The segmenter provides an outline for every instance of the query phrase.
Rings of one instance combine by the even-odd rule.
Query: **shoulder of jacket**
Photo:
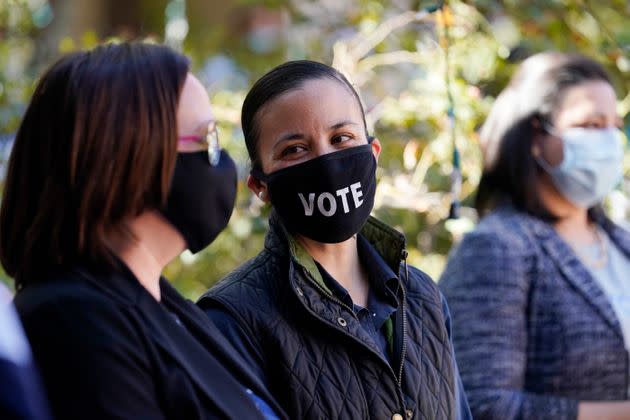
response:
[[[413,266],[408,265],[407,269],[408,271],[408,275],[404,284],[405,285],[408,298],[414,296],[420,296],[423,300],[441,304],[441,294],[435,282],[428,274]]]
[[[455,299],[455,295],[467,295],[471,289],[480,290],[484,288],[489,289],[489,293],[501,293],[499,285],[511,284],[523,290],[527,290],[532,280],[532,269],[536,268],[540,257],[542,245],[535,234],[536,223],[545,223],[525,214],[514,211],[503,211],[499,210],[485,217],[473,232],[468,233],[460,243],[454,247],[450,254],[445,268],[439,280],[440,289],[451,303]]]
[[[46,331],[54,330],[55,338],[60,341],[74,340],[80,341],[82,346],[112,347],[121,340],[126,342],[138,340],[137,321],[139,317],[136,306],[133,302],[116,298],[86,282],[79,281],[73,282],[65,279],[31,287],[30,286],[16,296],[15,304],[25,329],[31,334],[46,336]]]
[[[467,234],[463,239],[462,244],[467,244],[471,243],[477,246],[490,246],[496,248],[502,248],[507,251],[524,252],[530,252],[535,245],[534,234],[530,227],[532,217],[513,210],[505,210],[498,210],[490,214],[482,219],[474,231]],[[533,223],[545,223],[538,221],[533,221]]]
[[[263,299],[264,296],[270,297],[278,287],[278,283],[285,283],[283,278],[282,271],[283,259],[270,252],[263,250],[260,254],[239,266],[201,296],[197,303],[203,308],[211,300],[218,301],[231,306],[238,306],[250,303],[249,301]]]
[[[88,283],[86,280],[76,273],[67,273],[62,276],[29,286],[17,293],[14,302],[21,314],[26,314],[43,310],[54,306],[66,308],[68,311],[74,307],[90,307],[94,310],[106,310],[109,308],[116,308],[129,305],[123,300],[116,299]]]

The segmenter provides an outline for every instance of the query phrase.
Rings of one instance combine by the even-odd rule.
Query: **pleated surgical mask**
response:
[[[616,187],[623,175],[623,163],[624,151],[623,142],[619,130],[615,128],[598,129],[586,128],[568,128],[560,136],[563,146],[563,159],[561,163],[554,167],[541,158],[537,158],[538,164],[549,174],[554,185],[558,190],[568,201],[581,208],[590,208],[598,203]]]

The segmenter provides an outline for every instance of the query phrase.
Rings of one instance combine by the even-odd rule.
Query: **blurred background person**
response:
[[[535,55],[525,60],[496,101],[481,131],[484,168],[476,198],[476,208],[483,219],[453,252],[439,283],[452,309],[455,352],[475,419],[630,419],[629,393],[630,303],[630,234],[607,218],[600,202],[622,180],[624,151],[615,92],[608,75],[600,64],[584,56],[550,52]]]
[[[15,302],[45,384],[54,416],[61,418],[232,418],[236,419],[277,418],[272,399],[202,312],[174,290],[161,275],[164,266],[187,248],[194,253],[206,248],[228,223],[236,195],[236,172],[234,163],[219,146],[215,120],[206,90],[190,72],[187,58],[163,46],[143,43],[108,44],[63,57],[42,76],[19,128],[9,162],[6,183],[0,211],[0,260],[7,273],[15,279],[17,293]]]
[[[16,312],[11,302],[12,296],[4,286],[0,283],[0,418],[29,420],[50,419],[46,397],[42,387],[41,380],[36,370],[28,343]]]
[[[259,199],[273,207],[264,249],[203,296],[198,303],[227,336],[292,419],[352,418],[359,419],[470,419],[470,415],[452,351],[449,311],[443,297],[429,276],[407,263],[406,239],[401,233],[370,216],[376,190],[376,168],[381,149],[380,140],[369,137],[363,108],[357,92],[341,73],[329,66],[311,61],[290,61],[273,69],[255,83],[244,101],[241,122],[253,168],[247,184]]]

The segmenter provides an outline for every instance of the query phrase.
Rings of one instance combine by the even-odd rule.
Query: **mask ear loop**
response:
[[[533,118],[533,124],[534,128],[538,128],[543,132],[558,138],[562,138],[557,132],[555,128],[550,122],[549,119],[539,114]]]
[[[539,166],[546,172],[551,175],[554,171],[554,167],[553,167],[541,157],[539,156],[535,156],[534,159]]]
[[[557,137],[561,139],[561,137],[556,134],[555,130],[546,118],[540,115],[536,115],[533,120],[532,123],[533,128],[540,130],[541,133],[545,133],[552,136]],[[549,174],[554,173],[554,168],[541,156],[533,156],[536,162],[543,170]]]
[[[261,169],[254,167],[250,170],[250,175],[260,181],[267,182],[267,176]]]

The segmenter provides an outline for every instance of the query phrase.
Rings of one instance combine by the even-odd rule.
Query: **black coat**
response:
[[[81,418],[102,419],[213,419],[218,418],[255,419],[263,417],[245,391],[247,387],[271,405],[277,413],[281,412],[263,386],[251,374],[208,318],[190,302],[184,299],[162,278],[160,285],[162,300],[157,302],[127,269],[123,268],[119,273],[99,273],[94,270],[76,269],[41,284],[27,287],[18,293],[15,302],[45,384],[53,412],[60,419]]]
[[[467,418],[468,408],[463,395],[458,396],[459,378],[453,357],[446,306],[437,287],[429,277],[415,268],[400,263],[406,256],[404,236],[371,217],[361,232],[396,274],[400,271],[398,293],[399,306],[392,319],[391,330],[391,362],[385,359],[371,336],[361,325],[354,312],[326,290],[311,257],[291,240],[274,213],[271,218],[264,249],[257,257],[240,267],[202,297],[198,304],[218,321],[227,319],[216,308],[228,314],[251,343],[251,354],[259,356],[259,367],[270,390],[292,419],[405,419],[434,420]]]

